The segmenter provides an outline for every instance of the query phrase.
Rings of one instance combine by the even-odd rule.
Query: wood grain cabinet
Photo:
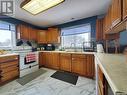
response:
[[[110,6],[106,15],[104,19],[104,33],[107,34],[110,32],[112,24],[111,21],[111,6]]]
[[[97,19],[96,22],[96,41],[102,41],[103,39],[103,34],[104,36],[103,29],[103,21],[105,20],[101,19]]]
[[[94,55],[92,54],[87,54],[87,58],[85,59],[87,59],[86,64],[87,62],[87,76],[91,78],[94,78],[95,72],[94,57]]]
[[[40,52],[39,55],[39,67],[45,66],[46,64],[46,53]]]
[[[29,40],[29,28],[25,25],[19,24],[21,25],[17,25],[17,39],[22,39]]]
[[[71,72],[71,54],[67,53],[66,54],[62,53],[61,55],[60,53],[60,70],[68,71]]]
[[[121,12],[122,6],[121,8],[122,4],[122,0],[112,0],[111,13],[111,14],[112,27],[113,27],[117,25],[117,24],[121,22],[122,16]]]
[[[47,43],[46,37],[48,35],[46,33],[48,32],[45,30],[38,30],[37,39],[38,37],[38,43],[40,44]]]
[[[127,0],[123,0],[123,18],[124,20],[127,16]]]
[[[14,79],[18,77],[19,75],[19,65],[18,56],[7,56],[5,57],[0,57],[0,84],[2,84]]]
[[[86,55],[76,54],[72,54],[72,72],[75,73],[79,74],[80,75],[86,75],[87,73],[87,66],[86,59]]]
[[[99,95],[108,95],[108,84],[106,79],[102,71],[98,65],[98,91]]]
[[[38,33],[37,29],[35,29],[31,27],[29,27],[29,40],[32,40],[37,41],[37,31]]]
[[[55,53],[45,52],[46,53],[40,52],[39,55],[39,66],[42,67],[43,66],[54,69],[59,69],[59,53]]]
[[[48,28],[47,35],[47,42],[50,43],[60,43],[60,32],[58,28]]]

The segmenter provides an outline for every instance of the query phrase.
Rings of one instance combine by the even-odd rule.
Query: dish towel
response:
[[[34,53],[30,53],[26,55],[26,63],[32,62],[36,61],[36,54]]]

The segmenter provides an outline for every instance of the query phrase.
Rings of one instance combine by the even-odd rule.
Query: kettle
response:
[[[97,44],[97,52],[100,53],[104,53],[104,49],[102,44]]]

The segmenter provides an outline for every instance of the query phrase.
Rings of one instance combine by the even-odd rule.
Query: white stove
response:
[[[19,54],[19,59],[20,57],[19,62],[20,76],[21,77],[33,72],[37,71],[39,68],[38,57],[38,53],[36,52],[32,52],[32,48],[28,46],[17,46],[16,48],[15,46],[13,50],[14,52]],[[31,52],[36,54],[36,58],[37,60],[36,61],[29,64],[25,64],[25,58],[27,54],[31,53]]]

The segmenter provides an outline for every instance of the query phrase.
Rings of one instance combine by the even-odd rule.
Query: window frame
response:
[[[88,24],[83,24],[69,27],[63,28],[61,28],[61,47],[65,49],[70,49],[70,47],[67,48],[63,46],[62,38],[63,40],[62,36],[63,38],[62,31],[62,30],[67,29],[73,28],[80,27],[87,25],[91,26],[90,27],[90,31],[89,32],[85,32],[81,33],[71,34],[72,35],[76,35],[86,33],[91,33],[89,34],[90,38],[90,42],[92,37],[91,36],[92,32],[91,34],[92,30],[92,27],[90,23],[86,23]],[[79,49],[83,49],[80,47],[81,48],[76,47],[74,48]],[[64,36],[69,36],[67,35],[66,35]],[[72,49],[73,49],[73,48],[72,47]]]

